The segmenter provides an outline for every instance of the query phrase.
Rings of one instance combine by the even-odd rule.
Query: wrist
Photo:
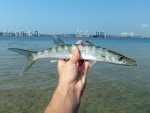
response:
[[[59,101],[60,102],[62,102],[63,108],[67,108],[68,109],[67,112],[68,110],[73,113],[77,112],[77,111],[79,108],[80,102],[80,98],[78,98],[77,92],[75,90],[74,85],[70,84],[65,84],[65,83],[63,84],[59,84],[56,89],[54,95],[55,93],[55,95]]]
[[[80,101],[80,97],[79,99],[77,88],[75,87],[75,83],[69,83],[63,82],[65,83],[59,83],[56,89],[56,92],[63,96],[64,98],[66,96],[68,98],[73,99],[77,101]]]

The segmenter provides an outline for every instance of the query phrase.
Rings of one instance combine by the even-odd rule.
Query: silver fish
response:
[[[8,50],[11,50],[19,53],[27,57],[27,61],[24,67],[20,73],[20,75],[21,75],[27,71],[33,64],[36,60],[43,58],[47,58],[64,59],[70,59],[71,57],[71,50],[73,46],[77,46],[79,48],[81,55],[80,54],[80,59],[85,60],[89,60],[90,62],[90,66],[94,65],[96,62],[97,61],[105,62],[110,63],[127,66],[137,66],[136,61],[135,61],[124,56],[120,54],[115,52],[95,45],[87,41],[88,44],[66,44],[61,40],[58,38],[54,37],[54,42],[57,46],[43,50],[38,52],[34,51],[30,51],[16,48],[8,48]]]

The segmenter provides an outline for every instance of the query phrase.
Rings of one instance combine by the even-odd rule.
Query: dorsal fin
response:
[[[93,45],[94,45],[94,44],[86,40],[86,44]]]
[[[56,37],[54,37],[54,44],[58,46],[59,45],[64,45],[65,43],[63,41]]]

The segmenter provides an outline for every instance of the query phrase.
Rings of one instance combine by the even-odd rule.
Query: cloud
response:
[[[144,27],[150,28],[150,24],[141,24],[141,27],[146,28]]]

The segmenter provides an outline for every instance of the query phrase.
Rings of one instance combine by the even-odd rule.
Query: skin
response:
[[[75,45],[72,49],[72,55],[71,59],[67,62],[65,60],[61,59],[58,61],[58,70],[59,80],[58,85],[51,99],[44,112],[45,113],[77,113],[78,109],[79,109],[81,97],[85,88],[86,84],[87,73],[88,71],[89,65],[89,61],[87,61],[79,60],[80,55],[80,51],[79,50]],[[76,43],[78,44],[82,44],[82,42],[81,40]]]

